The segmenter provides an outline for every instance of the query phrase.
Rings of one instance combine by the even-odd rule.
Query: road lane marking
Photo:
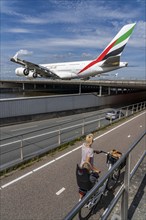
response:
[[[129,138],[132,136],[129,134],[128,137]]]
[[[45,164],[33,170],[33,172],[35,172],[51,164],[57,160],[54,160],[56,159],[52,160]]]
[[[7,187],[8,186],[20,180],[33,173],[33,171],[30,171],[30,172],[23,175],[18,178],[13,180],[14,181],[7,182],[9,183],[2,185],[4,186],[1,186],[2,189]]]
[[[64,187],[62,188],[57,192],[56,191],[56,195],[60,195],[65,189]]]
[[[31,174],[32,174],[37,171],[51,164],[56,161],[57,161],[62,158],[70,154],[75,151],[80,149],[82,146],[81,144],[80,146],[66,153],[61,156],[60,156],[55,159],[54,159],[47,163],[35,169],[28,173],[27,173],[24,175],[15,179],[12,181],[8,183],[3,185],[0,189],[6,188],[8,186],[22,179]],[[146,113],[146,112],[142,113],[140,115],[136,116],[131,119],[130,119],[127,121],[108,131],[93,139],[96,140],[115,130],[120,127],[121,127],[126,124],[137,118]]]
[[[58,160],[66,156],[71,153],[73,152],[71,151],[68,152],[56,158],[55,160]]]
[[[99,136],[94,139],[95,140],[96,140],[111,132],[119,128],[120,127],[121,127],[126,124],[137,118],[146,113],[146,112],[144,112],[136,116],[131,119],[130,119],[127,121],[117,126],[110,130]]]

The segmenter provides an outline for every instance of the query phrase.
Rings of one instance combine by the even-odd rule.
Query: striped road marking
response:
[[[66,189],[64,187],[62,188],[57,192],[56,191],[56,195],[60,196],[59,195]]]
[[[79,149],[83,146],[82,145],[68,152],[57,158],[52,160],[45,164],[29,172],[24,175],[22,175],[22,176],[11,181],[6,184],[2,185],[0,188],[1,191],[2,189],[7,187],[12,184],[24,178],[29,175],[30,175],[39,170],[47,166],[60,159],[66,156]],[[96,140],[115,130],[130,122],[139,117],[142,115],[144,115],[146,112],[144,112],[140,114],[119,125],[110,130],[95,138],[94,140]]]

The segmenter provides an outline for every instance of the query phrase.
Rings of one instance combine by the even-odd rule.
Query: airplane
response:
[[[18,52],[10,59],[11,61],[21,65],[23,66],[16,69],[15,72],[17,76],[25,76],[29,79],[33,79],[38,77],[42,77],[52,79],[61,79],[65,80],[76,79],[82,79],[86,80],[97,75],[101,75],[104,73],[111,71],[116,70],[120,68],[127,67],[128,63],[129,62],[120,62],[120,58],[123,51],[131,35],[136,24],[137,23],[131,23],[133,24],[128,24],[122,27],[121,29],[113,39],[98,57],[94,60],[87,61],[67,62],[58,63],[44,64],[37,64],[24,60],[19,59],[18,56]]]

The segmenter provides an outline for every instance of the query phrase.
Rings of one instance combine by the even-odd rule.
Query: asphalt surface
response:
[[[46,156],[39,161],[24,169],[18,170],[1,179],[0,198],[0,214],[1,220],[62,220],[78,201],[78,190],[75,177],[76,164],[80,163],[81,153],[80,147],[83,142],[78,142],[74,145],[69,147],[69,148],[51,155]],[[95,134],[95,140],[93,146],[94,149],[109,151],[114,148],[124,153],[139,136],[141,134],[146,130],[146,112],[142,112],[125,122],[123,122],[105,130],[104,133],[101,131]],[[144,139],[138,144],[136,149],[131,153],[131,169],[141,155],[145,148],[146,139]],[[95,164],[101,171],[101,177],[107,170],[105,159],[106,161],[105,155],[97,155],[95,158]],[[102,204],[100,211],[90,219],[99,219],[101,214],[106,207],[105,203]],[[138,182],[142,181],[141,176]],[[109,201],[108,196],[105,202]],[[139,220],[145,220],[145,215],[144,218]]]
[[[33,132],[42,129],[42,130],[48,128],[54,129],[55,128],[58,126],[60,126],[64,127],[68,124],[75,122],[76,123],[80,120],[85,119],[87,122],[89,119],[91,120],[103,117],[108,110],[109,112],[109,108],[104,108],[106,109],[94,111],[83,113],[71,115],[68,116],[55,118],[43,120],[41,121],[37,121],[26,123],[22,123],[14,125],[4,126],[0,128],[1,135],[1,139],[10,138],[14,136],[20,136],[25,134],[26,133],[30,133],[31,136]]]
[[[87,133],[99,128],[98,127],[100,123],[100,126],[104,126],[110,123],[110,121],[105,119],[105,113],[109,109],[103,109],[103,110],[67,116],[65,117],[55,118],[48,120],[39,121],[28,123],[23,123],[15,125],[8,126],[0,128],[1,137],[0,154],[1,159],[0,164],[0,170],[4,169],[22,162],[21,158],[23,154],[23,159],[26,160],[31,157],[33,157],[37,155],[58,147],[61,143],[65,143],[81,136],[83,131],[83,124],[84,126],[84,132]],[[49,141],[49,146],[48,144]],[[22,154],[21,152],[22,149]]]

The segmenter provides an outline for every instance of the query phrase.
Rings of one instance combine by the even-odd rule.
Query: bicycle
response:
[[[116,185],[118,181],[120,176],[120,172],[121,168],[119,166],[118,168],[114,170],[114,171],[94,195],[92,197],[88,202],[87,204],[83,206],[79,212],[79,219],[82,220],[86,220],[93,214],[96,207],[97,207],[98,203],[102,197],[106,192],[108,190],[112,190]],[[98,154],[100,153],[104,153],[107,156],[106,163],[108,167],[108,172],[112,167],[115,163],[116,163],[119,158],[114,156],[109,152],[101,151],[99,151]],[[85,190],[79,187],[79,192],[82,193],[83,197],[82,198],[86,195],[89,190]],[[119,152],[118,152],[121,156],[123,154]],[[98,179],[97,180],[98,182]]]

